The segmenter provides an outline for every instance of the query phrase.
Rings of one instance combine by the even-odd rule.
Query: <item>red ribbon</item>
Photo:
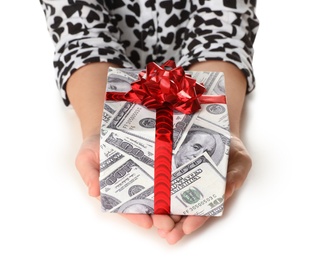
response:
[[[182,67],[176,67],[175,62],[170,60],[159,66],[153,62],[147,64],[146,70],[139,73],[138,80],[131,84],[132,89],[128,93],[118,92],[106,92],[106,100],[121,101],[127,101],[143,105],[150,109],[156,109],[156,125],[155,148],[154,185],[154,214],[170,214],[171,180],[172,154],[173,109],[186,114],[196,113],[201,108],[200,103],[226,103],[225,96],[215,96],[203,95],[206,91],[203,85],[198,83],[189,75],[185,73]]]

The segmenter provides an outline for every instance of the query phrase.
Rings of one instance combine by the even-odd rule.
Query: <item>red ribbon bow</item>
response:
[[[132,83],[132,89],[125,94],[125,99],[132,102],[143,105],[150,109],[157,109],[165,105],[180,112],[187,114],[194,113],[201,108],[199,99],[206,90],[202,85],[185,73],[182,67],[176,67],[174,60],[169,60],[160,66],[154,63],[147,64],[146,71],[139,74],[139,79]]]
[[[129,92],[125,93],[119,92],[106,92],[106,100],[121,101],[127,101],[143,105],[150,109],[156,109],[155,159],[154,172],[154,214],[170,214],[171,178],[172,148],[173,116],[173,109],[186,114],[196,113],[201,108],[200,103],[226,103],[225,96],[202,96],[206,89],[194,79],[184,72],[183,67],[176,67],[175,62],[170,60],[159,66],[153,62],[147,64],[146,71],[139,72],[139,78],[131,84],[132,88]]]

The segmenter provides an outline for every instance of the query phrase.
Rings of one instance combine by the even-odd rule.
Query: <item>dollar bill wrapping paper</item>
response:
[[[230,137],[227,105],[223,103],[212,103],[208,104],[201,104],[201,109],[191,114],[186,114],[173,110],[172,137],[170,195],[170,214],[181,215],[192,215],[221,216],[223,212],[227,167],[230,145]],[[139,104],[126,101],[105,100],[101,127],[100,144],[100,181],[101,203],[103,211],[116,213],[149,214],[154,214],[155,156],[156,112]],[[106,92],[127,92],[131,90],[131,84],[136,81],[141,70],[110,68],[108,74]],[[206,95],[215,95],[220,96],[225,95],[224,74],[220,72],[205,72],[187,71],[189,75],[206,88]]]

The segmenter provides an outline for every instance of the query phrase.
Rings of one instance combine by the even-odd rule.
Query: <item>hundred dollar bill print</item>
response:
[[[195,158],[180,168],[174,171],[172,174],[171,202],[172,214],[193,215],[221,215],[223,210],[223,206],[225,186],[225,178],[220,173],[207,153],[203,153],[203,154]]]
[[[201,104],[201,110],[188,116],[175,110],[173,116],[172,176],[171,183],[171,214],[186,215],[196,215],[221,216],[224,208],[224,197],[227,167],[230,145],[230,139],[228,113],[226,104]],[[154,165],[156,113],[140,105],[124,101],[105,101],[101,124],[100,145],[100,178],[101,200],[102,209],[107,212],[153,214],[154,210]],[[109,68],[106,91],[126,92],[130,90],[132,82],[136,80],[141,70]],[[219,72],[187,72],[199,82],[204,84],[208,95],[225,95],[224,82],[224,74]]]

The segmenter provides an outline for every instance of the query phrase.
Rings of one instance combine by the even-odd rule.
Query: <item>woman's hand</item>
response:
[[[84,182],[88,188],[88,192],[90,196],[100,199],[100,193],[99,178],[100,168],[99,153],[100,135],[94,135],[88,137],[84,139],[76,158],[76,167],[80,174]],[[141,227],[146,228],[150,228],[154,225],[165,232],[169,232],[174,229],[176,223],[180,220],[179,216],[158,215],[134,214],[120,214],[124,217],[133,223]]]
[[[242,186],[250,170],[252,163],[250,156],[245,147],[243,143],[238,137],[232,136],[231,138],[230,151],[227,176],[226,182],[225,203],[234,193],[234,192]],[[163,229],[159,228],[158,232],[160,236],[166,239],[169,244],[175,244],[180,240],[186,235],[190,234],[195,231],[202,227],[210,218],[205,216],[187,216],[182,217],[176,216],[177,220],[174,226],[170,231]],[[157,222],[154,222],[154,226],[158,227]]]

